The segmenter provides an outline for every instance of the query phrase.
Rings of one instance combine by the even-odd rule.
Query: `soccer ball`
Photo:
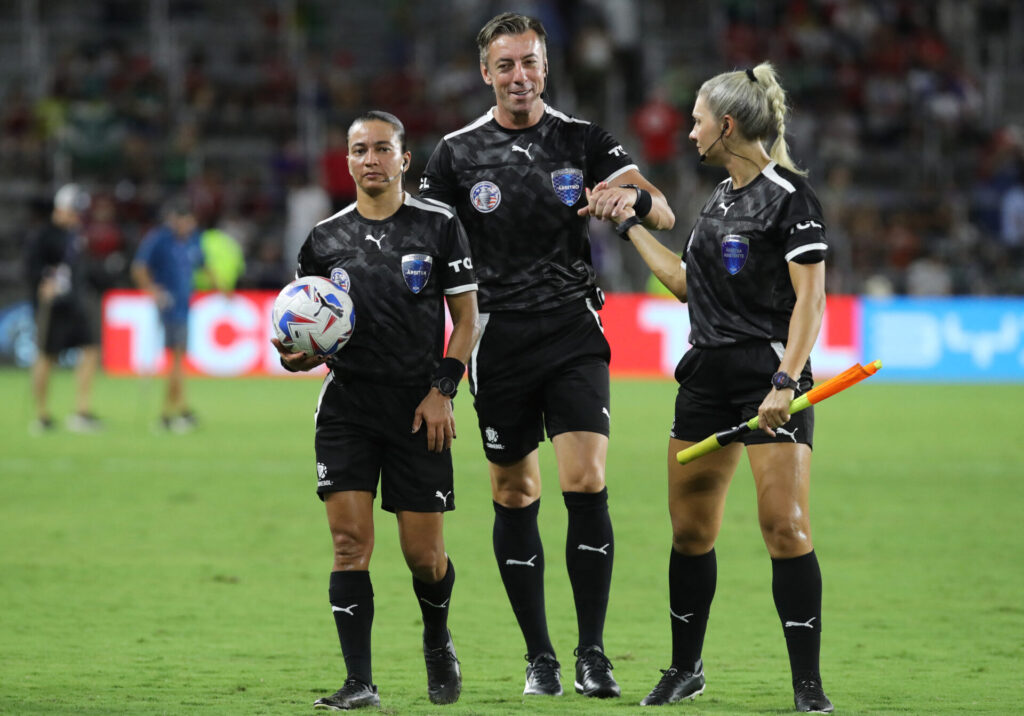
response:
[[[277,337],[284,346],[310,355],[325,356],[333,355],[345,345],[352,336],[355,323],[354,305],[349,294],[338,285],[321,276],[306,276],[293,281],[282,289],[275,300],[272,313],[274,329]]]

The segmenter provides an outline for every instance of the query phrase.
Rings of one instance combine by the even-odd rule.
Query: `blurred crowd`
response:
[[[279,288],[290,276],[299,244],[313,225],[355,198],[346,163],[345,128],[354,116],[372,107],[393,112],[405,122],[414,159],[409,191],[437,139],[485,112],[491,100],[478,72],[475,32],[495,11],[514,9],[540,16],[549,30],[552,104],[594,119],[624,139],[645,174],[669,195],[679,221],[666,243],[680,250],[701,198],[722,176],[699,165],[687,140],[693,96],[702,79],[724,69],[748,67],[765,58],[776,63],[795,109],[787,131],[793,155],[810,173],[825,208],[832,246],[828,289],[833,293],[1024,294],[1024,132],[1024,101],[1008,83],[1019,57],[1024,8],[1012,0],[911,2],[898,0],[731,0],[679,3],[668,0],[572,0],[498,3],[443,0],[433,3],[394,0],[374,5],[316,0],[233,4],[185,0],[87,3],[36,0],[1,9],[0,21],[19,32],[0,35],[1,43],[27,43],[24,27],[41,32],[45,50],[0,75],[0,204],[34,209],[7,212],[0,224],[0,255],[5,279],[17,275],[18,248],[33,224],[46,216],[54,187],[73,179],[93,194],[86,229],[92,281],[98,290],[129,285],[127,264],[166,196],[186,191],[202,224],[233,236],[246,256],[239,288]],[[609,290],[646,290],[648,276],[604,227],[594,227],[595,262]]]

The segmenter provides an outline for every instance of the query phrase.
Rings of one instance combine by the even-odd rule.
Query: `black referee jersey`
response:
[[[690,343],[701,348],[718,347],[760,339],[786,342],[788,335],[789,321],[796,298],[789,275],[788,262],[813,263],[823,261],[827,250],[826,231],[819,200],[802,176],[778,166],[773,160],[750,184],[735,190],[730,179],[721,182],[702,209],[688,241],[683,257],[687,278],[687,297],[691,326]]]
[[[355,308],[356,324],[352,337],[343,349],[329,358],[328,364],[339,381],[355,379],[390,385],[427,385],[443,354],[445,318],[443,296],[477,290],[477,286],[465,231],[450,207],[411,196],[406,192],[404,202],[397,212],[386,220],[368,220],[359,214],[354,203],[315,226],[300,249],[297,276],[312,275],[325,276],[348,289]]]
[[[468,233],[480,285],[479,302],[481,312],[552,309],[587,295],[595,283],[589,239],[588,218],[576,215],[586,201],[584,188],[609,180],[636,166],[626,151],[608,132],[593,124],[547,107],[541,120],[530,128],[515,130],[500,127],[490,111],[467,126],[442,138],[431,156],[420,182],[420,194],[454,206]]]

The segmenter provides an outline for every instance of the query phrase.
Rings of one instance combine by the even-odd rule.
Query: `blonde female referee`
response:
[[[668,448],[669,507],[673,536],[669,567],[672,664],[641,704],[660,705],[698,696],[705,688],[702,648],[717,577],[715,543],[720,529],[727,491],[743,451],[738,442],[682,466],[675,458],[677,452],[714,432],[758,415],[762,428],[743,437],[756,485],[760,527],[773,567],[772,591],[788,649],[797,711],[827,713],[834,709],[824,692],[819,669],[822,582],[811,536],[808,504],[813,423],[812,409],[789,415],[789,402],[813,385],[809,355],[819,333],[825,302],[824,261],[827,245],[821,207],[813,191],[789,157],[785,140],[786,96],[769,62],[754,68],[720,74],[703,83],[693,107],[694,127],[690,134],[703,163],[724,167],[728,174],[702,208],[681,259],[652,237],[618,196],[600,184],[589,197],[592,214],[614,221],[620,237],[632,242],[658,279],[680,299],[688,302],[692,345],[675,368],[679,387]],[[764,146],[771,135],[775,137],[769,152]]]

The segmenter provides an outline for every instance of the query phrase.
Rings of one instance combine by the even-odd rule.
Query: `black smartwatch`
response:
[[[628,231],[633,227],[642,224],[642,220],[638,217],[634,215],[624,220],[616,226],[614,230],[619,237],[626,241],[630,241],[628,235]]]
[[[795,392],[799,390],[799,383],[783,371],[778,371],[772,376],[771,381],[772,386],[777,390],[790,389],[794,390]]]
[[[446,376],[440,376],[433,379],[431,383],[431,388],[437,388],[441,394],[449,398],[454,398],[457,392],[457,382],[450,377]]]

